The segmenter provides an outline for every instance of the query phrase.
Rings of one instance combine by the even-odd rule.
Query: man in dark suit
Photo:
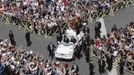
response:
[[[83,28],[83,33],[89,33],[90,31],[88,26],[86,24]]]
[[[95,24],[95,38],[99,37],[100,39],[100,35],[101,31],[100,32],[101,26],[101,22],[97,21]]]
[[[82,26],[80,23],[77,25],[76,26],[76,34],[78,35],[80,33]]]
[[[85,52],[86,62],[88,63],[90,60],[90,50],[89,46],[87,46]]]
[[[82,38],[82,47],[83,53],[85,53],[87,46],[88,46],[86,34],[84,34],[84,36]]]
[[[16,45],[16,43],[14,39],[14,35],[12,31],[10,30],[9,34],[9,38],[12,45]]]
[[[79,70],[79,66],[75,63],[74,63],[71,68],[71,71],[76,74],[78,74]]]
[[[67,43],[69,43],[69,40],[65,34],[64,39],[63,41]]]
[[[125,59],[121,58],[123,59],[120,59],[119,65],[119,69],[120,75],[123,75],[124,73],[124,71]]]
[[[113,56],[109,54],[107,54],[106,56],[106,60],[108,67],[107,68],[110,72],[112,70],[113,62]]]
[[[62,40],[62,34],[60,33],[58,33],[57,38],[57,45],[59,41],[60,43]]]
[[[76,50],[75,54],[78,59],[80,59],[81,55],[82,57],[81,50],[82,52],[82,48],[79,42],[76,46]]]
[[[89,33],[85,33],[84,37],[85,36],[86,43],[87,41],[87,46],[91,45],[90,44],[90,37]]]
[[[105,72],[105,68],[106,64],[105,65],[105,61],[101,56],[101,59],[100,57],[98,61],[99,71],[100,75]]]
[[[30,32],[26,32],[25,36],[27,44],[27,46],[30,46],[31,45],[30,36]]]
[[[112,27],[111,32],[115,31],[113,32],[117,32],[117,29],[116,24]]]
[[[94,66],[92,61],[91,59],[89,65],[90,75],[93,75],[94,73],[93,69],[94,71]]]
[[[50,44],[49,43],[47,50],[48,48],[49,53],[49,57],[50,55],[53,60],[54,55],[54,51],[56,47],[55,46],[51,41]]]

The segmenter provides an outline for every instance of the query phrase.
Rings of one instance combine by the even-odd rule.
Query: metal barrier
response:
[[[93,11],[89,10],[88,12],[89,16],[88,18],[89,22],[93,22],[93,21],[106,16],[108,15],[112,16],[121,9],[127,7],[132,6],[130,5],[134,5],[134,0],[127,0],[125,1],[121,1],[117,3],[111,4],[110,7],[106,8],[108,9],[97,10],[97,12],[91,13]]]
[[[105,56],[108,52],[104,50],[99,50],[96,48],[92,46],[90,47],[92,51],[91,50],[91,55],[97,58],[104,57],[105,57]],[[134,60],[132,59],[127,58],[125,63],[125,67],[124,65],[126,71],[129,71],[130,73],[134,73]],[[120,55],[116,55],[118,56],[114,57],[113,64],[114,67],[118,67],[118,63],[120,62],[121,56]],[[110,54],[110,53],[109,52],[109,54]]]
[[[0,17],[4,22],[5,20],[7,24],[9,24],[17,26],[20,28],[21,28],[26,31],[30,31],[30,32],[38,34],[43,36],[44,37],[48,37],[46,38],[50,37],[54,35],[60,30],[60,26],[64,24],[65,23],[66,23],[65,25],[65,27],[69,26],[67,25],[66,24],[69,24],[68,23],[68,21],[64,22],[61,24],[57,27],[53,29],[48,31],[41,29],[40,25],[36,25],[36,27],[33,27],[29,22],[25,21],[22,20],[17,18],[15,19],[12,18],[14,17],[7,15],[3,14],[5,15],[1,15]],[[118,11],[122,8],[127,7],[130,5],[134,4],[134,0],[126,0],[122,2],[121,1],[117,3],[112,4],[109,8],[101,10],[97,10],[97,12],[91,13],[92,11],[89,9],[88,8],[88,12],[83,13],[87,16],[88,16],[88,20],[89,22],[93,22],[93,21],[105,16],[110,15],[112,16]]]
[[[130,4],[133,5],[134,5],[134,0],[126,0],[126,6],[127,8]]]
[[[95,13],[96,14],[92,13],[91,15],[91,11],[87,13],[89,14],[89,17],[90,18],[88,18],[91,23],[92,21],[105,16],[110,15],[114,15],[114,13],[115,13],[120,9],[124,7],[126,4],[127,6],[133,3],[133,0],[129,0],[125,2],[126,3],[121,2],[110,5],[112,6],[106,10],[102,10]],[[32,32],[33,32],[33,29],[29,28],[29,27],[28,23],[22,23],[22,20],[19,26],[18,24],[19,27],[26,28],[23,30],[28,30]],[[43,35],[43,36],[47,34],[43,32],[45,31],[43,31],[39,28],[41,27],[36,27],[40,29],[37,29],[39,33],[37,34],[42,35]],[[53,35],[53,31],[50,31],[47,36]],[[11,18],[8,18],[7,21],[7,23],[9,23],[9,19]],[[57,33],[58,30],[59,29],[55,30]],[[13,21],[14,25],[15,25],[15,24]],[[24,25],[21,24],[26,24]],[[125,4],[125,5],[124,6],[124,4]],[[54,33],[55,35],[55,32]]]
[[[41,25],[35,25],[35,27],[32,26],[28,21],[24,21],[20,19],[16,19],[18,18],[15,19],[15,16],[13,20],[13,17],[5,14],[3,14],[0,18],[2,18],[0,19],[8,24],[13,25],[14,25],[20,28],[21,29],[23,29],[25,31],[31,31],[29,32],[34,33],[40,35],[44,37],[49,38],[53,36],[57,33],[59,32],[60,28],[63,29],[64,29],[69,26],[67,25],[68,23],[68,21],[64,22],[60,24],[56,27],[53,27],[53,29],[48,31],[41,29],[41,26],[40,28]]]
[[[128,72],[134,73],[134,59],[131,59],[127,58],[126,61],[125,66],[125,70],[130,71]]]

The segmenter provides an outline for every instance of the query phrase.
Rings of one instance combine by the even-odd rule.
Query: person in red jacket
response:
[[[100,39],[98,37],[95,41],[95,47],[98,48],[100,44]]]

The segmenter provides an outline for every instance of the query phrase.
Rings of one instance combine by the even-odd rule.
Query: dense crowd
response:
[[[58,27],[62,27],[62,23],[64,27],[64,23],[68,22],[71,23],[67,25],[71,25],[71,27],[75,29],[75,28],[78,23],[78,22],[87,20],[89,17],[89,13],[91,14],[93,18],[100,16],[100,13],[102,13],[102,10],[105,14],[107,10],[109,10],[107,13],[111,12],[110,11],[110,6],[111,7],[112,7],[114,3],[116,8],[117,7],[125,6],[126,3],[127,5],[127,1],[125,0],[89,0],[2,0],[2,7],[3,7],[5,11],[4,14],[7,14],[11,16],[11,20],[17,24],[21,23],[21,22],[25,23],[22,25],[25,26],[24,24],[26,24],[29,29],[36,32],[36,33],[38,32],[42,34],[46,33],[48,34],[51,30],[51,33],[55,32],[57,28]]]
[[[21,22],[23,22],[23,26],[25,27],[24,23],[25,25],[26,23],[26,27],[33,31],[35,31],[35,33],[45,33],[49,34],[49,32],[55,32],[55,31],[58,27],[62,28],[65,24],[63,23],[69,22],[69,26],[77,31],[77,25],[79,25],[79,23],[88,23],[87,21],[89,17],[89,14],[91,14],[91,17],[94,18],[101,16],[100,13],[104,13],[107,14],[110,12],[110,8],[115,4],[115,7],[119,7],[124,6],[127,2],[127,0],[90,0],[92,1],[86,0],[1,0],[1,6],[0,7],[4,7],[4,14],[10,16],[12,21],[16,23],[16,25],[20,23]],[[26,75],[30,74],[34,75],[38,74],[39,75],[67,75],[71,74],[72,75],[76,75],[78,72],[78,65],[75,64],[70,67],[67,63],[63,64],[54,61],[46,60],[42,57],[39,56],[31,51],[27,51],[12,45],[6,40],[8,39],[0,39],[0,75],[21,75],[26,74]],[[96,31],[98,34],[95,35],[96,39],[93,46],[95,47],[95,49],[102,52],[106,58],[106,61],[108,65],[108,70],[111,70],[113,61],[115,57],[119,57],[123,59],[125,59],[125,63],[127,61],[124,65],[128,66],[131,65],[131,67],[126,68],[134,71],[134,61],[130,61],[130,60],[134,60],[134,23],[132,22],[131,24],[123,28],[117,28],[115,24],[110,33],[108,33],[107,37],[103,37],[103,38],[99,37],[100,32]],[[83,33],[84,31],[88,33],[89,33],[89,28],[83,25]],[[85,47],[86,42],[82,44],[83,50],[86,50]],[[98,53],[95,50],[94,54]],[[89,38],[84,37],[88,40]]]
[[[71,67],[71,64],[70,66],[66,63],[64,63],[64,64],[57,61],[56,63],[56,61],[52,61],[45,59],[37,54],[32,51],[27,51],[21,48],[18,48],[10,44],[7,39],[0,38],[0,75],[75,75],[77,74],[79,70],[78,69],[78,65],[74,63]]]
[[[123,59],[124,64],[122,63],[121,65],[127,67],[125,68],[133,72],[134,70],[134,24],[132,21],[130,24],[124,27],[120,28],[118,28],[115,24],[114,26],[111,30],[111,32],[107,34],[107,39],[106,37],[100,38],[96,38],[94,45],[95,49],[96,49],[94,53],[96,56],[97,54],[97,50],[100,54],[101,51],[102,55],[101,53],[99,57],[101,57],[105,58],[106,56],[106,61],[107,63],[112,65],[112,63],[114,63],[115,58],[124,59],[124,61]],[[112,66],[108,69],[111,70]],[[117,61],[120,62],[120,60]],[[117,66],[118,64],[118,63],[116,64]],[[120,67],[120,63],[119,65]],[[124,68],[123,66],[122,68]]]

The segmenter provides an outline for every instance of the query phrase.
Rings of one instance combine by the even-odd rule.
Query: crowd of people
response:
[[[127,3],[127,0],[74,0],[1,0],[0,7],[4,8],[4,15],[6,15],[10,16],[11,20],[11,21],[16,23],[16,25],[21,25],[18,23],[22,23],[21,26],[25,28],[27,28],[36,33],[45,34],[45,33],[49,34],[50,32],[53,33],[57,30],[58,26],[60,31],[60,32],[64,33],[63,29],[62,28],[64,27],[65,23],[69,23],[67,25],[73,29],[75,29],[77,33],[79,33],[81,29],[84,33],[83,41],[81,46],[82,48],[78,47],[78,49],[82,49],[83,51],[88,57],[86,57],[90,63],[90,73],[93,74],[93,64],[91,60],[89,58],[89,54],[87,48],[92,43],[95,48],[96,49],[92,52],[96,55],[97,51],[101,51],[104,56],[100,56],[100,60],[98,61],[99,67],[99,71],[100,73],[104,73],[104,66],[106,66],[104,62],[106,61],[107,65],[108,65],[107,68],[109,71],[112,70],[113,62],[115,61],[113,61],[116,57],[120,57],[121,59],[119,63],[120,69],[120,74],[123,74],[123,70],[124,66],[128,69],[132,71],[134,71],[134,61],[130,61],[134,59],[134,28],[134,24],[132,21],[130,25],[129,25],[123,28],[117,28],[115,24],[110,33],[107,34],[107,37],[100,37],[100,35],[101,31],[99,31],[101,27],[101,26],[98,21],[98,26],[95,27],[95,41],[91,40],[89,35],[90,31],[88,27],[87,27],[89,16],[90,13],[92,15],[89,17],[95,18],[104,14],[106,14],[110,13],[110,8],[114,5],[119,8],[123,6],[124,8]],[[6,40],[8,39],[0,39],[0,75],[13,75],[30,74],[37,75],[35,74],[44,75],[76,75],[79,71],[78,66],[77,64],[73,64],[71,68],[67,63],[63,64],[54,61],[46,60],[42,57],[39,56],[31,51],[27,51],[22,49],[23,48],[18,48],[14,45],[16,45],[14,38],[11,34],[13,34],[14,33],[10,32],[10,38],[11,44]],[[57,41],[60,41],[62,38],[60,33],[57,37]],[[31,42],[30,39],[26,39],[27,41],[27,45],[29,46]],[[30,34],[28,32],[25,37]],[[53,53],[49,52],[51,56]],[[103,14],[99,14],[103,12]],[[47,48],[50,49],[52,48]],[[107,60],[102,60],[105,59]]]
[[[66,63],[64,64],[59,63],[61,62],[52,61],[45,59],[32,51],[27,51],[21,48],[17,48],[14,43],[9,43],[7,40],[7,39],[0,38],[0,74],[3,75],[17,75],[26,74],[30,74],[37,75],[35,74],[44,75],[53,75],[51,74],[58,75],[74,75],[78,73],[79,69],[78,65],[74,63],[71,67]],[[111,71],[113,66],[114,60],[116,57],[120,57],[119,63],[118,64],[120,68],[120,74],[121,74],[125,73],[123,72],[125,66],[127,70],[134,71],[134,50],[134,41],[134,22],[131,22],[130,24],[125,27],[121,28],[118,28],[115,24],[114,26],[111,30],[111,32],[107,34],[107,38],[105,37],[101,38],[95,38],[97,39],[93,43],[89,42],[95,47],[95,50],[93,50],[93,53],[96,54],[98,50],[99,51],[103,54],[99,56],[98,64],[99,68],[99,71],[101,74],[105,72],[106,65],[107,63],[107,68],[110,72]],[[91,75],[94,74],[94,70],[93,72],[94,66],[94,64],[91,59],[89,63],[90,69],[90,73]],[[13,32],[11,30],[9,33],[10,38],[10,42],[14,36],[12,36]],[[97,35],[96,37],[98,37]],[[50,54],[51,56],[51,53]]]
[[[100,38],[96,38],[94,43],[93,46],[95,47],[94,54],[97,55],[97,51],[102,54],[99,55],[100,58],[104,58],[106,61],[108,65],[108,69],[109,71],[112,70],[113,64],[116,61],[113,61],[117,58],[121,59],[117,61],[119,62],[119,63],[115,65],[119,65],[120,69],[120,74],[121,74],[125,73],[123,71],[124,67],[129,70],[133,72],[134,70],[134,60],[133,62],[134,58],[134,22],[131,22],[131,23],[124,27],[120,28],[118,28],[115,24],[114,26],[111,30],[111,32],[107,34],[107,39],[106,37]]]
[[[92,1],[88,0],[1,0],[2,7],[3,7],[5,11],[4,14],[9,15],[10,15],[12,22],[15,22],[16,24],[16,25],[22,22],[22,27],[25,27],[29,29],[30,30],[35,31],[33,32],[42,34],[46,33],[49,34],[50,32],[53,33],[56,31],[57,27],[61,27],[62,29],[62,23],[64,27],[64,23],[69,22],[72,28],[75,28],[78,22],[80,21],[84,21],[88,19],[89,18],[89,14],[91,14],[91,16],[95,18],[96,17],[100,16],[100,13],[103,11],[105,15],[105,13],[108,9],[109,10],[107,13],[111,12],[110,11],[109,9],[113,6],[114,3],[115,7],[118,7],[125,6],[125,4],[129,4],[127,2],[127,0],[90,0]]]
[[[20,47],[18,48],[10,43],[9,43],[7,39],[0,38],[0,75],[74,75],[78,74],[79,70],[79,69],[78,65],[74,63],[71,67],[71,65],[68,65],[68,63],[64,63],[64,64],[57,61],[51,61],[40,56],[32,51],[28,51],[24,49],[23,49]]]

